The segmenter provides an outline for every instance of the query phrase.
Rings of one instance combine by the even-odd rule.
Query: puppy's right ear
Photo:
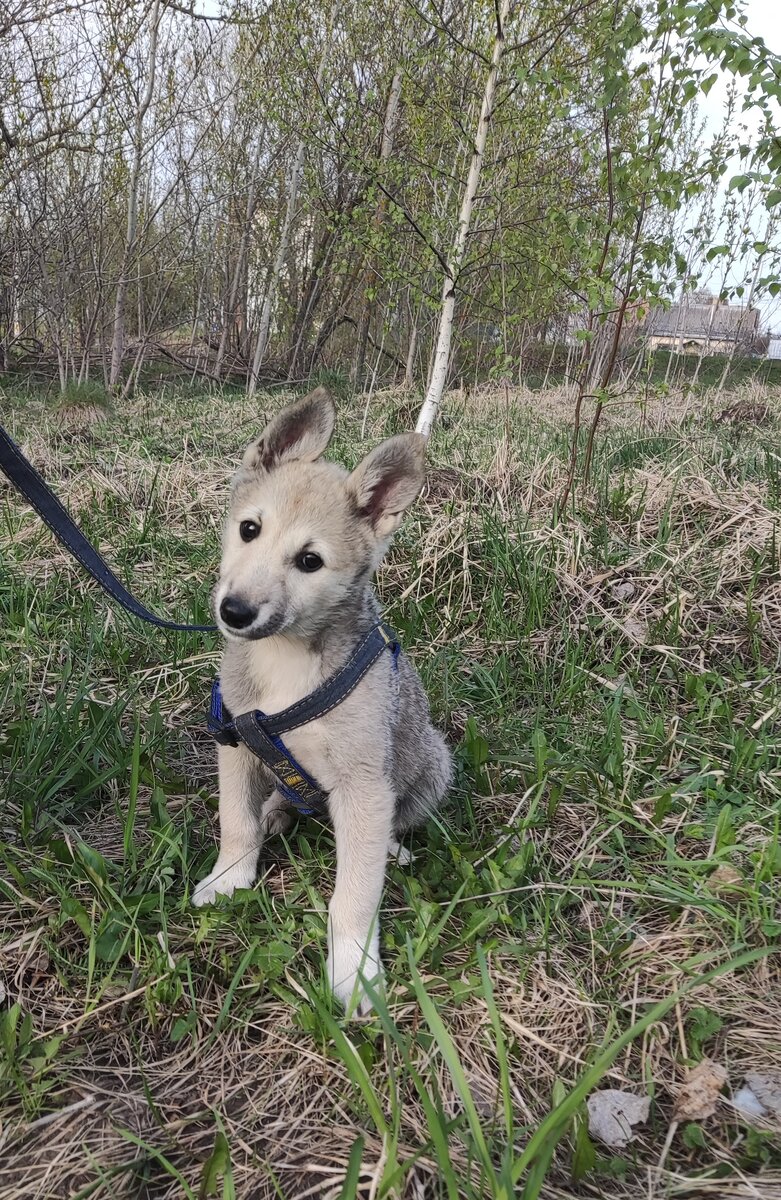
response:
[[[325,387],[319,387],[310,394],[284,409],[273,418],[257,441],[253,442],[245,452],[242,465],[247,470],[270,470],[284,462],[297,461],[315,461],[324,453],[332,437],[336,416],[334,401]]]

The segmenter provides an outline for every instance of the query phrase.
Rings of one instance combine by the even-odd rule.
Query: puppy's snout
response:
[[[220,605],[220,616],[227,626],[234,629],[244,629],[251,625],[257,614],[257,609],[238,597],[232,596],[225,596]]]

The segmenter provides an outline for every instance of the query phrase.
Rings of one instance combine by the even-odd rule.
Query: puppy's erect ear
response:
[[[426,443],[424,437],[416,432],[395,436],[383,442],[362,461],[349,478],[347,485],[353,494],[359,514],[370,522],[378,540],[387,537],[399,527],[404,510],[412,503],[421,490],[425,476],[425,457]]]
[[[325,452],[333,433],[336,415],[334,401],[325,387],[319,387],[310,394],[282,410],[270,422],[258,440],[250,445],[244,454],[243,467],[250,470],[270,470],[281,463],[291,461],[315,461]]]

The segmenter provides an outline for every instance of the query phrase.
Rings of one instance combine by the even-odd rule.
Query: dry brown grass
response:
[[[746,888],[708,889],[719,838],[703,825],[706,797],[682,788],[699,754],[715,774],[729,769],[717,756],[724,726],[706,743],[679,677],[720,675],[742,729],[760,736],[777,722],[778,702],[757,664],[777,668],[781,653],[781,583],[767,551],[778,534],[778,503],[767,480],[739,465],[738,452],[757,430],[717,422],[684,397],[610,407],[597,482],[566,523],[549,520],[567,468],[552,435],[571,418],[569,396],[513,393],[511,421],[495,391],[472,396],[441,442],[413,526],[381,572],[381,593],[419,632],[412,651],[422,665],[450,662],[449,692],[435,700],[455,737],[474,714],[507,761],[489,771],[487,794],[470,798],[471,823],[445,817],[457,853],[436,878],[431,869],[445,842],[421,851],[422,892],[396,871],[386,897],[391,1016],[404,1049],[372,1026],[347,1028],[394,1134],[381,1137],[313,1000],[319,986],[323,900],[333,881],[329,837],[301,829],[311,848],[270,846],[260,887],[265,907],[230,912],[206,926],[180,902],[184,881],[173,871],[160,912],[145,916],[119,964],[87,969],[90,941],[63,913],[59,884],[80,898],[94,923],[113,902],[101,888],[52,860],[47,844],[19,832],[21,804],[10,792],[2,829],[16,844],[0,895],[0,973],[6,1001],[30,1017],[37,1044],[62,1038],[48,1063],[19,1062],[27,1086],[9,1094],[0,1118],[0,1198],[7,1200],[197,1196],[219,1129],[225,1130],[238,1200],[339,1198],[355,1137],[364,1137],[359,1196],[427,1200],[447,1194],[411,1069],[418,1070],[448,1119],[458,1121],[464,1105],[407,980],[404,936],[422,937],[422,980],[451,1034],[487,1137],[498,1155],[502,1145],[497,1049],[475,961],[475,940],[484,940],[509,1059],[516,1151],[605,1043],[700,969],[773,938],[768,915],[779,908],[753,873],[768,852],[781,781],[779,763],[765,762],[744,805],[732,855]],[[761,1147],[730,1101],[748,1071],[781,1069],[781,964],[772,956],[705,986],[648,1029],[611,1065],[604,1085],[653,1093],[652,1117],[616,1165],[573,1183],[565,1141],[539,1194],[544,1200],[781,1197],[780,1141],[770,1133]],[[208,403],[209,418],[138,400],[128,419],[149,441],[89,429],[82,439],[20,419],[26,448],[77,514],[90,515],[106,553],[115,552],[122,513],[137,589],[174,616],[216,549],[227,467],[255,427],[255,406],[239,399]],[[82,619],[107,648],[91,659],[95,703],[106,706],[132,686],[144,713],[159,707],[174,782],[161,778],[173,827],[188,830],[190,859],[213,835],[211,750],[192,711],[216,662],[213,650],[144,640],[95,598],[42,637],[14,642],[6,670],[7,694],[32,721],[60,701],[65,640],[85,647]],[[573,752],[550,731],[557,712],[542,715],[557,757],[538,786],[528,732],[533,712],[490,711],[490,694],[478,694],[475,672],[509,652],[530,675],[564,674],[573,645],[584,645],[567,726]],[[695,1008],[718,1017],[707,1051],[728,1070],[729,1086],[703,1129],[705,1148],[678,1128],[664,1152],[686,1066],[697,1056]],[[121,874],[128,772],[117,770],[99,796],[49,833],[75,845],[81,837],[118,867],[112,884],[126,900],[138,885]],[[77,569],[24,517],[2,535],[18,576],[32,581],[47,602],[85,585]],[[596,702],[623,691],[658,715],[664,729],[652,753],[640,712],[622,711],[623,783],[610,784],[590,763],[606,719]],[[238,958],[276,936],[293,946],[292,958],[270,983],[254,965],[234,984]],[[448,1144],[464,1198],[489,1195],[461,1125]],[[152,778],[141,779],[136,842],[141,859],[160,853],[152,818]],[[514,877],[499,850],[507,823],[512,853],[531,846],[534,866]],[[719,410],[762,401],[778,421],[779,398],[741,395],[719,398]],[[370,414],[370,436],[387,431],[390,397],[377,396]],[[525,632],[520,622],[538,586],[547,617]],[[174,1041],[175,1023],[194,1009],[198,1016],[186,1037]],[[632,442],[668,433],[670,439],[633,456]],[[167,464],[155,457],[155,438],[179,447]],[[467,880],[438,936],[425,936]],[[505,559],[523,554],[524,577],[505,574]],[[134,541],[153,512],[157,540]],[[496,915],[475,935],[469,922],[487,909]],[[663,786],[676,796],[669,812],[656,812]],[[388,1184],[389,1155],[407,1168]],[[488,579],[501,577],[501,595],[492,601]],[[747,594],[757,620],[746,625]]]

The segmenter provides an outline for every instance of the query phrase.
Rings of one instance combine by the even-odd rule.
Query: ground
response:
[[[0,776],[0,1197],[67,1197],[409,1198],[781,1197],[780,1113],[748,1123],[733,1102],[748,1072],[773,1081],[781,1067],[779,755],[781,392],[749,383],[732,395],[648,394],[607,410],[591,484],[556,518],[567,463],[571,401],[561,390],[452,393],[432,443],[428,487],[402,529],[378,581],[381,597],[423,679],[458,760],[458,781],[445,811],[414,840],[415,864],[389,871],[382,931],[388,990],[374,1018],[349,1024],[333,1009],[324,984],[324,914],[335,871],[330,830],[309,819],[266,846],[257,885],[216,909],[192,910],[187,896],[214,859],[217,835],[214,754],[202,718],[219,655],[216,637],[157,632],[114,609],[0,479]],[[227,479],[243,447],[285,396],[218,395],[171,385],[109,412],[56,407],[41,393],[0,387],[4,421],[140,598],[176,620],[207,621]],[[336,453],[352,463],[382,435],[409,427],[412,400],[390,392],[371,397],[362,444],[363,401],[343,402]],[[611,1148],[588,1131],[586,1096],[608,1087],[651,1098],[650,1113],[624,1148]],[[721,1069],[707,1117],[684,1103],[683,1082],[704,1057]]]

